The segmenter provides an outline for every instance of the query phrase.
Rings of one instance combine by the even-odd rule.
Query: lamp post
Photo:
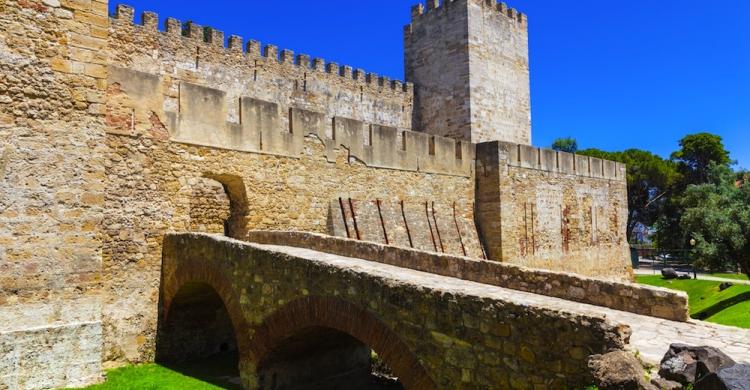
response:
[[[691,248],[691,252],[690,257],[692,264],[694,276],[694,279],[698,280],[697,279],[697,272],[694,259],[692,255],[692,251],[694,248],[697,242],[696,241],[694,238],[691,238],[690,243],[689,241]]]

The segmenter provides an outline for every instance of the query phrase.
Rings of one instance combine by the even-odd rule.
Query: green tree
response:
[[[620,162],[626,164],[627,170],[628,206],[629,211],[627,224],[628,234],[631,235],[637,225],[652,226],[659,218],[670,195],[670,190],[679,177],[676,168],[676,164],[647,151],[636,149],[629,149],[622,152],[608,152],[597,149],[587,149],[578,153],[580,154]]]
[[[704,132],[687,135],[679,141],[680,149],[672,154],[671,159],[676,165],[680,175],[670,190],[671,195],[666,201],[656,226],[657,232],[657,244],[662,248],[684,248],[689,245],[690,233],[684,230],[684,226],[681,222],[685,209],[683,198],[685,192],[690,185],[698,185],[708,183],[711,167],[715,165],[728,168],[731,162],[727,151],[720,136]]]
[[[729,153],[725,148],[721,136],[703,132],[686,136],[679,141],[681,149],[672,154],[672,160],[676,162],[681,172],[684,175],[685,185],[706,183],[708,179],[711,165],[729,166],[731,162]]]
[[[697,265],[713,270],[721,270],[739,265],[743,272],[750,277],[750,185],[736,186],[736,174],[725,165],[714,164],[709,167],[706,177],[706,183],[698,185],[689,185],[680,203],[684,208],[680,224],[690,237],[697,241],[693,252]]]
[[[570,153],[576,153],[578,150],[578,145],[576,139],[569,137],[559,138],[554,141],[551,147],[555,150]]]

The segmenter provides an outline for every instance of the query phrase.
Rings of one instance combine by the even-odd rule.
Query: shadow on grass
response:
[[[730,307],[746,301],[750,300],[750,292],[745,292],[719,302],[695,314],[690,316],[695,319],[704,320]]]
[[[162,366],[186,376],[205,382],[224,389],[233,390],[242,390],[238,365],[238,358],[237,354],[230,354],[226,353],[213,356],[204,360],[176,363],[165,362],[159,363]]]

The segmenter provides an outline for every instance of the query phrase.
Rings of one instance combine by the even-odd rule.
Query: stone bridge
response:
[[[161,317],[157,350],[161,361],[178,356],[207,357],[217,352],[238,350],[241,381],[247,389],[281,389],[293,384],[343,380],[351,388],[370,368],[370,350],[374,350],[408,389],[465,388],[580,388],[588,384],[587,356],[626,347],[628,329],[608,319],[569,307],[533,301],[535,295],[384,264],[305,249],[248,243],[217,236],[187,233],[166,236],[164,244]]]

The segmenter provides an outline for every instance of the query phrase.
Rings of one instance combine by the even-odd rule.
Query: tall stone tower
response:
[[[414,130],[475,142],[502,141],[531,145],[530,95],[527,20],[525,15],[494,0],[441,0],[427,0],[427,8],[420,4],[412,8],[412,22],[404,28],[406,80],[415,84]]]

